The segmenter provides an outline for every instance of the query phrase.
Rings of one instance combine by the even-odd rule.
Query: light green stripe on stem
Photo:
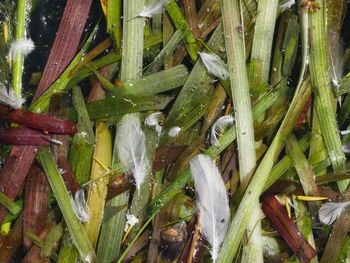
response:
[[[16,94],[18,98],[21,98],[22,80],[24,57],[24,56],[22,52],[15,52],[17,53],[11,55],[15,55],[15,57],[9,59],[13,59],[14,63],[13,62],[12,80],[12,84],[14,93]],[[25,38],[26,10],[26,0],[17,0],[17,5],[16,30],[15,35],[16,40],[23,39]]]
[[[269,1],[263,0],[258,2],[257,16],[255,25],[253,41],[251,55],[251,60],[254,61],[254,60],[259,62],[261,66],[259,76],[255,76],[256,84],[267,83],[269,78],[270,62],[271,58],[273,37],[274,35],[275,24],[277,17],[277,12],[279,1],[277,0],[271,0]]]
[[[95,257],[95,253],[93,248],[83,227],[78,220],[71,206],[71,198],[68,193],[68,191],[62,178],[60,174],[57,166],[54,160],[49,147],[43,147],[39,149],[37,154],[37,158],[39,162],[44,170],[54,195],[56,199],[74,243],[78,250],[81,257],[84,262],[89,262],[93,261]]]
[[[320,9],[316,12],[309,13],[310,23],[310,33],[312,38],[310,50],[310,72],[312,84],[314,88],[315,104],[319,122],[322,133],[334,171],[340,171],[346,169],[346,159],[342,150],[342,146],[336,121],[336,117],[334,107],[334,100],[329,86],[328,71],[329,69],[327,53],[326,24],[325,17],[326,15],[325,4],[323,0],[318,0],[314,2],[319,5]],[[343,180],[338,182],[338,186],[341,192],[345,191],[350,180]]]
[[[249,175],[256,165],[256,159],[253,120],[252,112],[248,79],[246,67],[246,62],[243,32],[243,35],[235,29],[242,24],[240,12],[239,1],[225,0],[220,1],[222,5],[221,12],[222,10],[223,25],[228,63],[230,76],[231,90],[234,105],[238,150],[240,173],[240,180],[242,181]],[[243,250],[242,262],[263,262],[263,257],[261,237],[261,226],[259,217],[252,216],[247,230],[251,237]],[[256,209],[252,212],[259,215],[258,201],[256,199]]]

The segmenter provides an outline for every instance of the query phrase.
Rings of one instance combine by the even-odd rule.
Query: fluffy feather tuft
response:
[[[169,130],[168,134],[170,137],[174,137],[178,136],[178,135],[182,129],[180,128],[182,127],[174,126],[176,127],[173,127]]]
[[[220,57],[214,54],[205,53],[203,52],[199,52],[199,54],[203,63],[207,69],[209,73],[210,73],[220,79],[225,80],[229,78],[229,73],[227,67],[227,65],[222,61]]]
[[[204,154],[199,154],[190,161],[190,168],[194,180],[196,192],[197,204],[200,216],[200,230],[201,232],[212,247],[211,252],[214,263],[217,258],[222,244],[224,240],[227,230],[230,217],[229,202],[224,182],[218,169],[214,161]]]
[[[17,54],[22,54],[25,56],[32,52],[33,51],[35,47],[34,42],[30,39],[19,39],[11,43],[9,53],[9,60],[12,61],[16,58]]]
[[[285,0],[280,4],[281,12],[283,12],[289,9],[295,4],[295,0]]]
[[[82,189],[81,189],[77,191],[74,196],[74,201],[72,197],[71,200],[71,205],[76,216],[80,222],[84,223],[88,222],[90,218],[89,209],[86,202],[84,190]]]
[[[118,155],[121,162],[125,167],[125,173],[133,173],[135,180],[137,188],[139,189],[145,178],[148,172],[149,168],[149,162],[146,155],[145,139],[145,135],[141,128],[140,120],[138,114],[127,114],[123,116],[123,117],[119,123],[118,123],[116,135],[116,146]]]
[[[321,222],[322,223],[326,225],[331,225],[344,211],[350,204],[350,200],[345,202],[329,202],[322,204],[322,205],[319,210],[319,218]]]
[[[218,119],[213,125],[211,131],[211,138],[210,136],[211,144],[214,145],[219,145],[219,142],[217,136],[219,136],[220,133],[222,133],[224,128],[228,126],[232,126],[234,122],[234,118],[230,115],[226,115],[228,116],[223,116]]]
[[[157,14],[161,14],[164,10],[164,4],[162,0],[155,0],[144,8],[138,15],[140,17],[150,17],[150,18]]]
[[[13,108],[21,108],[22,105],[25,101],[26,100],[22,98],[17,96],[13,91],[14,90],[10,89],[9,92],[6,87],[1,82],[0,84],[0,101],[9,106]]]
[[[160,136],[162,129],[162,125],[161,127],[160,122],[157,118],[163,114],[160,112],[156,112],[152,114],[151,114],[145,118],[144,123],[146,125],[151,127],[154,126],[156,131],[159,137],[159,134]]]

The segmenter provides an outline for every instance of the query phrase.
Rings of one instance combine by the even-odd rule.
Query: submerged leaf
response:
[[[320,208],[318,214],[319,212],[319,218],[322,223],[326,225],[331,225],[336,219],[340,217],[340,216],[344,211],[350,204],[350,200],[345,202],[328,202],[323,204]]]
[[[212,247],[211,253],[214,261],[217,259],[221,245],[225,238],[229,222],[230,216],[229,202],[224,182],[218,169],[215,163],[211,158],[203,154],[199,154],[190,161],[190,165],[191,171],[195,184],[197,201],[197,205],[199,209],[200,219],[200,230]]]
[[[199,52],[199,54],[203,62],[209,73],[210,73],[220,79],[225,80],[229,78],[229,74],[227,66],[221,59],[220,57],[214,54],[205,53],[203,52]]]

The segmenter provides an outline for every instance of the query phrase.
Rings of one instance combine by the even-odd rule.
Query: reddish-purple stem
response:
[[[291,249],[302,263],[306,263],[316,256],[316,250],[312,247],[299,230],[296,225],[293,221],[288,215],[284,208],[280,204],[274,195],[268,195],[264,200],[262,205],[262,209],[264,213],[274,225],[279,233],[283,238]]]
[[[77,130],[75,123],[70,121],[64,120],[58,118],[50,117],[45,115],[33,113],[29,111],[21,109],[13,109],[5,104],[0,104],[0,120],[4,120],[10,122],[16,123],[31,128],[54,133],[63,134],[76,134]]]
[[[0,144],[15,145],[24,145],[41,146],[39,145],[49,146],[51,143],[51,136],[40,131],[31,129],[32,128],[20,127],[13,127],[9,128],[0,128]]]
[[[45,223],[48,210],[48,198],[50,186],[49,185],[45,173],[35,165],[32,165],[28,174],[25,184],[24,205],[23,231],[29,231],[35,234],[39,235],[42,230]],[[23,241],[24,245],[28,250],[32,242],[32,241],[25,236]]]
[[[92,2],[92,0],[68,0],[63,14],[59,28],[47,62],[44,71],[33,99],[33,101],[37,100],[39,96],[45,92],[58,77],[73,59],[78,49],[81,37],[82,36]]]
[[[0,191],[13,201],[17,195],[30,168],[35,156],[36,152],[36,146],[22,146],[20,147],[13,147],[9,158],[7,158],[2,169],[0,173]],[[0,221],[1,223],[8,212],[4,206],[0,205]]]

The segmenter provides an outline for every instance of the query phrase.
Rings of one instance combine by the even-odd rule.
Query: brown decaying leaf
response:
[[[293,221],[288,215],[284,208],[280,204],[276,198],[272,195],[268,195],[270,196],[266,196],[262,205],[262,209],[264,213],[274,225],[279,233],[283,238],[302,263],[310,262],[310,260],[316,256],[316,251],[308,242],[299,230],[296,225]]]
[[[45,115],[33,113],[29,111],[21,109],[14,109],[4,104],[0,104],[0,120],[2,120],[15,123],[29,127],[34,129],[61,134],[76,134],[77,130],[75,123],[70,121],[60,119],[51,117]]]
[[[36,146],[22,146],[20,147],[13,147],[9,158],[7,158],[2,169],[0,173],[0,191],[13,201],[18,193],[22,185],[34,159],[36,152]],[[6,208],[1,205],[0,208],[0,221],[1,223],[8,212]]]
[[[40,131],[25,127],[10,127],[8,128],[0,128],[0,144],[13,145],[28,145],[37,146],[42,145],[47,146],[51,145],[51,135],[47,134],[45,134],[41,131]]]
[[[80,189],[80,185],[79,184],[76,180],[74,176],[73,172],[69,164],[64,156],[59,156],[57,162],[58,168],[60,169],[62,177],[64,181],[68,191],[73,195]]]
[[[184,152],[187,147],[186,145],[161,145],[161,146],[157,148],[155,153],[154,156],[152,167],[153,172],[159,171],[160,170],[164,168],[168,165],[172,163]]]
[[[115,180],[114,180],[108,184],[108,190],[106,200],[109,200],[118,195],[126,191],[132,187],[134,182],[133,176],[130,174],[124,174],[117,176]]]
[[[73,0],[68,0],[58,29],[54,43],[51,49],[50,54],[37,89],[32,101],[35,101],[41,94],[45,92],[64,70],[74,57],[78,49],[80,41],[88,16],[92,2],[92,0],[83,0],[79,1]]]
[[[17,220],[13,227],[12,227],[10,232],[6,237],[5,236],[3,241],[0,245],[0,262],[5,263],[11,262],[11,258],[15,255],[18,249],[22,243],[23,227],[22,220],[23,216],[21,214]]]
[[[24,205],[23,232],[29,231],[33,233],[39,235],[46,221],[46,218],[48,210],[48,197],[50,188],[45,174],[40,168],[33,164],[30,169],[25,183]],[[31,240],[24,236],[23,243],[28,250],[33,242]]]

